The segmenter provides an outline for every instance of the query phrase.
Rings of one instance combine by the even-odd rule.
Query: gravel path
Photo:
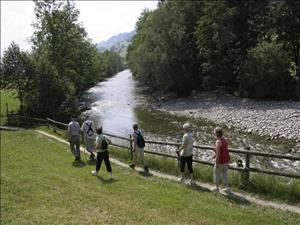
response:
[[[223,96],[212,93],[206,93],[194,97],[171,99],[154,104],[153,107],[159,110],[168,112],[174,114],[188,116],[192,116],[196,118],[204,118],[218,124],[237,128],[238,130],[261,135],[268,135],[272,139],[283,138],[296,140],[299,147],[300,141],[300,101],[258,101],[247,99],[243,99],[227,95]]]

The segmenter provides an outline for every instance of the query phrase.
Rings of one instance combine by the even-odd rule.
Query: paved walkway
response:
[[[300,209],[299,207],[281,203],[271,201],[263,200],[241,193],[237,192],[233,192],[229,195],[225,193],[222,191],[220,191],[220,194],[224,195],[229,198],[240,203],[248,204],[252,203],[264,206],[272,207],[274,208],[292,212],[300,214]],[[179,177],[151,170],[151,175],[162,178],[167,179],[178,182]],[[207,183],[199,182],[197,181],[195,185],[191,187],[194,188],[201,190],[211,191],[214,187],[214,185]],[[43,131],[38,130],[34,130],[38,133],[48,137],[56,140],[62,143],[69,145],[69,142],[53,135],[47,133]],[[118,165],[129,169],[128,164],[122,162],[116,159],[112,158],[111,159],[112,162]],[[137,167],[134,169],[139,172],[143,172],[142,168]],[[81,147],[80,150],[85,153],[88,153],[83,149],[85,148]]]

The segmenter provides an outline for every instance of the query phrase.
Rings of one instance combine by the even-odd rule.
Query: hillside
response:
[[[132,38],[135,34],[136,32],[134,31],[129,32],[121,33],[112,37],[105,41],[101,41],[101,42],[97,44],[97,49],[101,52],[105,51],[106,50],[110,50],[114,52],[118,53],[123,57],[125,57],[127,50],[127,48],[130,43]]]

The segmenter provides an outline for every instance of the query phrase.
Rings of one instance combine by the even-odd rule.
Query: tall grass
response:
[[[203,224],[207,225],[214,224],[222,225],[243,224],[249,225],[298,224],[300,219],[299,215],[241,202],[219,195],[215,195],[210,192],[189,188],[183,185],[155,177],[144,177],[132,170],[122,168],[113,164],[113,172],[116,179],[112,182],[108,178],[108,174],[102,166],[99,177],[94,177],[89,173],[96,166],[84,163],[73,163],[73,158],[67,146],[29,130],[13,132],[1,131],[1,224],[10,224],[14,225],[31,224],[147,224]]]

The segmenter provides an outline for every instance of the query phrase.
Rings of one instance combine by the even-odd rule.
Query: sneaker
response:
[[[223,189],[224,192],[228,194],[231,194],[231,190],[228,186],[227,188]]]
[[[92,170],[94,171],[91,171],[92,175],[94,176],[98,176],[98,172],[96,170]]]
[[[130,164],[129,167],[133,169],[135,169],[135,165],[134,164]]]
[[[112,174],[110,174],[110,180],[113,180],[114,178]]]

